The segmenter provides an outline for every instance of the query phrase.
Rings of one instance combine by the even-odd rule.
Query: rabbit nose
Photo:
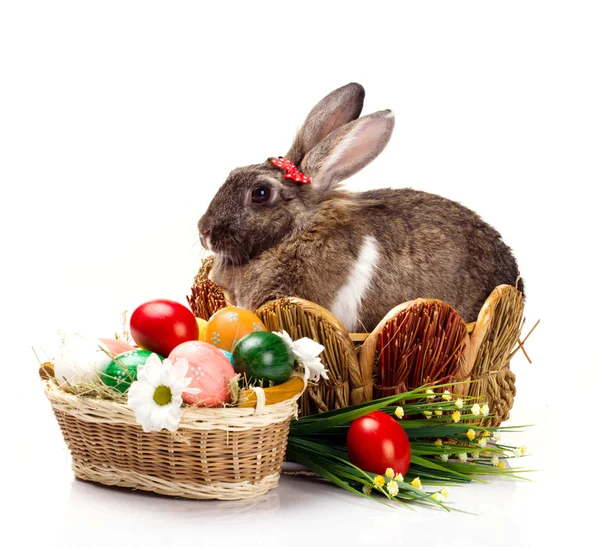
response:
[[[199,229],[200,235],[200,241],[203,247],[208,250],[211,250],[210,243],[210,229],[201,229],[200,231]]]

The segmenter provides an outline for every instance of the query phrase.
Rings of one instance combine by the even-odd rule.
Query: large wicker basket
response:
[[[446,377],[447,381],[465,382],[459,388],[461,394],[482,398],[488,402],[491,412],[490,417],[480,421],[482,425],[499,425],[509,417],[516,392],[514,373],[510,369],[510,361],[517,348],[523,346],[519,341],[524,323],[523,313],[524,307],[523,295],[515,286],[501,285],[492,291],[482,308],[476,322],[468,324],[449,305],[439,301],[419,299],[402,303],[392,309],[371,333],[349,333],[330,312],[314,303],[291,296],[267,302],[255,312],[270,330],[286,330],[295,338],[309,336],[324,345],[323,362],[329,372],[330,379],[308,387],[299,402],[301,414],[306,415],[338,408],[371,400],[375,396],[389,395],[412,386],[403,383],[382,389],[376,371],[385,334],[389,334],[391,322],[411,319],[416,331],[406,333],[414,343],[407,350],[419,350],[422,332],[416,332],[425,324],[434,324],[432,311],[455,319],[452,333],[443,324],[434,335],[434,345],[441,344],[451,336],[455,338],[454,355],[448,359],[448,368],[454,368],[453,372]],[[211,256],[205,259],[195,278],[188,301],[192,310],[197,317],[208,319],[214,312],[228,304],[224,292],[208,278],[213,261]],[[417,383],[428,383],[432,361],[425,360],[420,368]],[[399,361],[405,356],[397,355]]]
[[[136,421],[133,411],[126,404],[90,397],[77,396],[62,390],[53,379],[45,379],[44,388],[72,456],[72,466],[77,478],[102,484],[154,492],[159,494],[186,498],[232,500],[259,496],[277,486],[286,450],[290,420],[297,415],[297,400],[304,389],[304,382],[297,379],[291,383],[294,393],[285,400],[270,405],[264,395],[265,390],[257,390],[245,407],[211,408],[184,407],[180,426],[174,434],[167,431],[145,433]]]

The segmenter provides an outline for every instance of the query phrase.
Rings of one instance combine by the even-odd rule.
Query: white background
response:
[[[597,262],[600,123],[599,10],[596,2],[295,2],[256,2],[247,2],[109,2],[1,2],[0,13],[0,230],[2,241],[0,320],[4,370],[2,390],[2,464],[3,544],[84,545],[383,545],[543,545],[551,539],[576,543],[588,532],[598,504],[597,393],[599,364]],[[195,223],[231,168],[285,153],[295,131],[313,105],[329,91],[352,80],[362,83],[367,91],[364,113],[390,107],[396,114],[396,130],[385,152],[347,185],[354,189],[409,186],[447,196],[474,209],[502,233],[514,250],[527,286],[527,327],[542,320],[527,346],[533,365],[519,355],[512,361],[519,389],[510,424],[538,424],[513,442],[527,445],[533,455],[519,463],[538,470],[531,483],[498,482],[452,489],[453,506],[478,515],[388,508],[354,498],[336,488],[285,478],[277,490],[253,502],[235,503],[179,501],[119,491],[74,481],[62,437],[37,381],[37,364],[30,349],[62,327],[96,336],[109,336],[120,326],[120,313],[154,297],[184,301],[201,258]]]

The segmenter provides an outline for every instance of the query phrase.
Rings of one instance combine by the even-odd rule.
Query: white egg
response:
[[[111,361],[107,346],[95,338],[89,338],[77,333],[61,334],[58,346],[53,353],[51,360],[54,366],[55,376],[62,381],[70,381],[89,382],[94,380],[100,372],[103,372]]]

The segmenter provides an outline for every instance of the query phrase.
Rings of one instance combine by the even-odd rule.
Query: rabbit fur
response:
[[[227,299],[236,305],[253,310],[269,300],[287,296],[298,296],[326,307],[352,332],[371,331],[389,310],[397,304],[420,297],[440,299],[452,305],[467,322],[474,321],[484,301],[494,288],[500,284],[523,285],[513,254],[498,232],[472,211],[458,203],[436,195],[412,189],[380,189],[357,193],[343,191],[337,185],[370,163],[387,145],[394,127],[393,112],[385,110],[361,117],[365,89],[357,83],[351,83],[330,93],[313,108],[294,140],[286,157],[311,179],[311,184],[301,184],[284,178],[284,171],[271,163],[270,158],[262,163],[234,169],[219,190],[198,223],[200,239],[204,247],[216,254],[210,278],[224,290]]]

